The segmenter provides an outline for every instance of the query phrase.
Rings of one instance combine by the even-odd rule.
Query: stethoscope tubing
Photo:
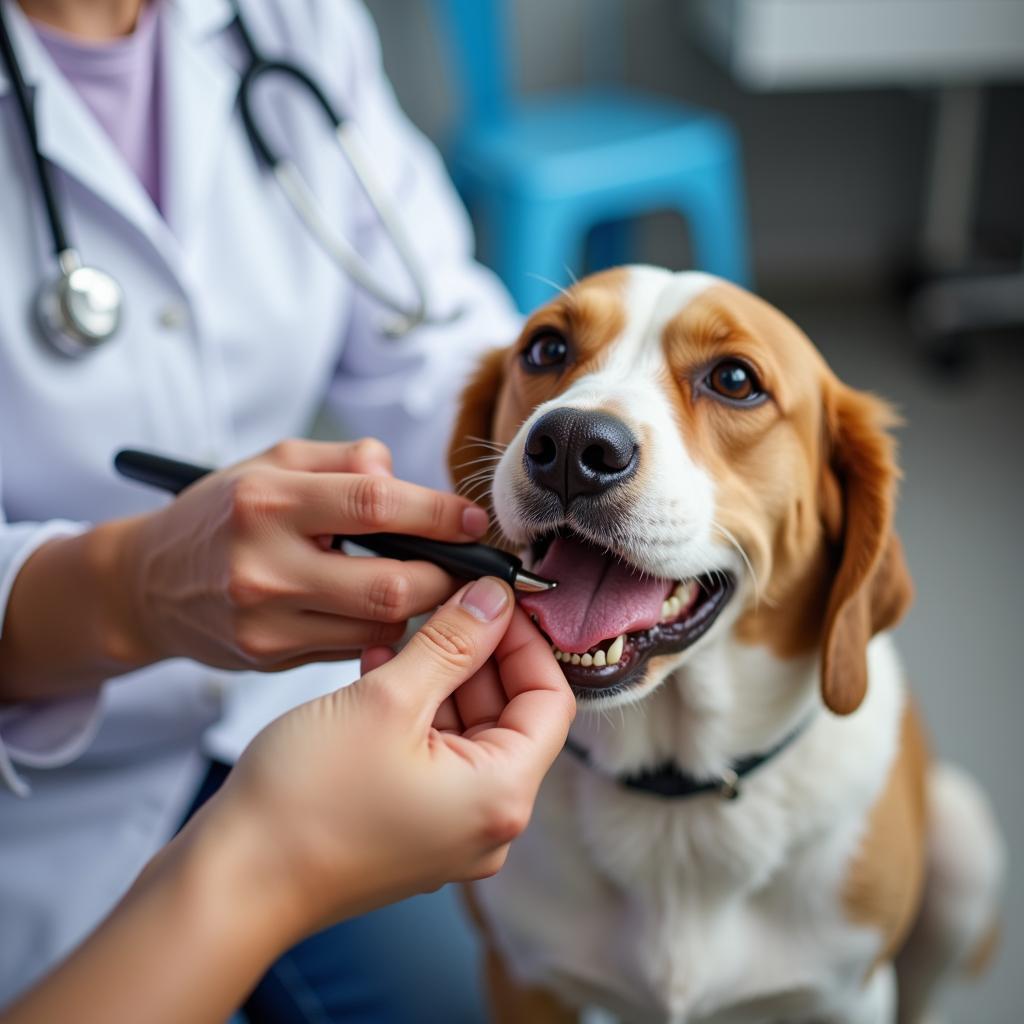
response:
[[[72,250],[57,200],[50,164],[40,151],[34,105],[14,50],[11,34],[2,2],[0,2],[0,50],[11,81],[12,88],[28,137],[30,155],[34,164],[50,230],[55,257],[60,260],[63,253]]]
[[[268,167],[293,210],[332,261],[363,290],[398,316],[398,321],[387,326],[385,333],[397,337],[422,324],[440,325],[452,322],[461,314],[460,310],[443,317],[430,316],[427,307],[427,285],[418,259],[401,217],[386,190],[379,186],[372,161],[353,123],[342,116],[313,77],[293,62],[265,57],[257,46],[242,15],[238,0],[230,0],[238,32],[248,56],[248,63],[241,77],[238,90],[238,104],[244,128],[258,158]],[[413,287],[416,301],[410,306],[383,284],[344,236],[330,227],[328,219],[313,191],[295,163],[277,152],[262,129],[252,99],[257,81],[277,75],[292,79],[313,97],[331,126],[334,137],[361,188],[385,230]]]

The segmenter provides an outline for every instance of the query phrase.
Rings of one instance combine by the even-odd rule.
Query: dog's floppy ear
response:
[[[895,444],[888,430],[898,422],[891,408],[879,399],[834,382],[826,390],[827,464],[823,467],[821,508],[827,535],[835,553],[834,572],[825,619],[821,670],[823,702],[836,714],[849,714],[861,704],[867,688],[867,645],[872,635],[897,623],[912,600],[912,586],[899,539],[893,531],[893,515],[899,471],[895,459]]]
[[[459,408],[448,450],[449,472],[454,486],[458,490],[467,478],[481,468],[480,458],[490,454],[489,447],[481,442],[492,439],[493,423],[502,380],[507,349],[496,349],[486,354],[461,395]]]

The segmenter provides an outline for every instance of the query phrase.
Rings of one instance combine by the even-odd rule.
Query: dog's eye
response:
[[[707,387],[721,397],[737,402],[751,402],[761,397],[763,393],[754,371],[744,363],[734,359],[726,359],[713,366],[705,381]]]
[[[543,330],[532,338],[523,352],[523,361],[529,369],[548,369],[563,365],[567,360],[569,352],[568,341],[559,333],[552,330]]]

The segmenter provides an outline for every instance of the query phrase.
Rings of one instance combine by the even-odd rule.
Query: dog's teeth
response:
[[[590,653],[586,653],[581,656],[580,660],[580,664],[585,667],[590,667],[593,663],[593,657]]]
[[[668,619],[671,615],[671,609],[669,600],[664,600],[661,609],[661,620],[663,621]]]
[[[611,665],[615,664],[620,660],[624,647],[624,635],[619,635],[612,643],[609,648],[607,654],[607,664]]]
[[[554,657],[558,660],[561,661],[563,657],[563,654],[558,648],[554,647],[552,649]]]
[[[679,584],[675,588],[673,596],[679,599],[681,606],[688,606],[696,595],[697,584],[693,579]]]
[[[597,667],[604,667],[607,663],[605,651],[600,649],[595,652],[593,656],[593,665]]]
[[[581,664],[581,656],[574,652],[571,656],[571,664],[576,665]]]

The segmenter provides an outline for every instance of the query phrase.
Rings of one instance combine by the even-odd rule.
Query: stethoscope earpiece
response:
[[[76,251],[68,249],[60,253],[58,260],[60,272],[56,279],[44,282],[37,293],[36,310],[40,328],[46,342],[63,355],[74,358],[90,353],[114,336],[120,327],[123,304],[123,292],[116,280],[108,273],[94,267],[82,266]]]

